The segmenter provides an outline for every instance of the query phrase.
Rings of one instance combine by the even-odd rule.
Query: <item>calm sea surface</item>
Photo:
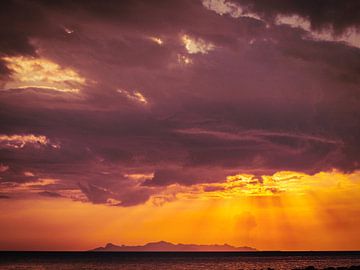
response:
[[[275,269],[286,269],[303,268],[309,266],[313,266],[317,268],[336,267],[349,267],[352,265],[360,265],[360,252],[254,252],[250,253],[244,252],[239,253],[225,252],[194,252],[181,253],[171,252],[166,253],[156,252],[104,253],[86,252],[0,252],[0,269],[8,270],[12,269],[20,270],[24,269],[35,270],[56,270],[61,269],[68,270],[72,269],[93,270],[95,269],[108,270],[122,269],[127,270],[133,269],[160,270],[164,269],[168,270],[181,269],[227,269],[231,270],[236,269],[265,269],[269,267]]]

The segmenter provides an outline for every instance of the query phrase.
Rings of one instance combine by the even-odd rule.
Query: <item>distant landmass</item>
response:
[[[89,251],[104,252],[109,252],[107,251],[116,252],[131,252],[154,251],[185,251],[183,252],[192,251],[209,251],[213,252],[220,251],[234,252],[241,251],[247,252],[252,251],[258,251],[254,248],[245,246],[241,247],[235,247],[227,244],[221,245],[207,245],[185,244],[174,244],[169,242],[162,241],[158,242],[153,242],[145,244],[146,245],[132,246],[120,245],[120,246],[109,243],[104,247],[99,247]]]

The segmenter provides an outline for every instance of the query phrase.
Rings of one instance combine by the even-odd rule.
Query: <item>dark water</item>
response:
[[[188,252],[186,253],[174,252],[163,253],[159,252],[150,252],[116,253],[107,252],[103,253],[85,252],[0,252],[0,269],[8,270],[12,269],[21,270],[25,269],[34,270],[56,270],[60,269],[69,270],[77,269],[88,270],[93,270],[98,269],[105,270],[125,269],[123,270],[137,269],[156,270],[210,269],[227,269],[231,270],[246,269],[265,269],[269,267],[275,269],[283,269],[304,268],[311,265],[320,269],[328,267],[349,267],[353,265],[360,265],[360,252],[250,252],[252,253],[244,252]]]

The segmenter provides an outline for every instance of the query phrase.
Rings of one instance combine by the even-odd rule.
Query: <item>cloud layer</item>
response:
[[[143,203],[174,185],[186,187],[207,183],[212,190],[219,183],[226,183],[228,176],[244,173],[251,174],[262,184],[262,175],[272,175],[280,171],[295,171],[309,174],[335,170],[352,172],[360,168],[360,97],[359,93],[360,49],[356,46],[360,15],[357,1],[246,1],[174,1],[168,2],[130,1],[59,1],[51,3],[46,1],[7,1],[1,3],[0,30],[0,117],[1,121],[0,148],[0,175],[1,199],[31,196],[62,197],[102,204],[129,206]],[[350,31],[356,34],[338,39]],[[25,185],[35,181],[41,185]],[[43,179],[54,179],[44,184]]]

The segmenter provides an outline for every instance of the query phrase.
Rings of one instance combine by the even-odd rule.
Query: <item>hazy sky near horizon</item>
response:
[[[262,249],[360,249],[360,82],[360,2],[355,0],[305,0],[299,1],[263,0],[81,1],[4,0],[0,4],[0,249],[31,250],[77,250],[88,249],[110,242],[121,244],[140,244],[151,241],[165,240],[177,243],[227,243],[238,246],[247,245]]]

